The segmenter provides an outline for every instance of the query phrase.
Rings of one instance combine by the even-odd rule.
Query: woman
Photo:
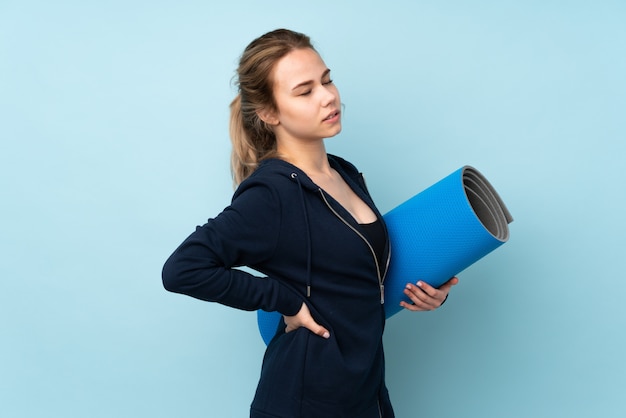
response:
[[[191,234],[169,258],[163,269],[163,283],[168,290],[246,310],[278,311],[285,318],[267,348],[255,397],[251,406],[250,417],[373,418],[394,416],[385,384],[382,338],[385,320],[383,305],[384,281],[390,256],[387,232],[381,215],[374,204],[357,169],[347,161],[326,153],[323,139],[335,136],[341,129],[341,101],[329,71],[306,35],[279,28],[258,38],[243,51],[238,70],[239,95],[231,103],[232,170],[237,187],[230,206]],[[434,309],[441,305],[457,279],[453,278],[437,290],[422,282],[407,285],[406,293],[413,303],[403,303],[403,307],[413,311]],[[248,266],[265,275],[259,278],[235,267]]]

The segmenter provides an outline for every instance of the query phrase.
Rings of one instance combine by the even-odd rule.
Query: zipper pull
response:
[[[381,296],[380,303],[383,304],[384,304],[385,300],[384,299],[384,285],[382,284],[380,284],[380,288]]]

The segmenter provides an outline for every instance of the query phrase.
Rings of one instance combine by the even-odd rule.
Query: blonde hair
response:
[[[276,156],[276,138],[272,129],[259,117],[258,112],[264,110],[273,112],[277,110],[273,94],[273,81],[271,75],[276,62],[293,50],[307,48],[314,49],[308,36],[300,33],[285,29],[277,29],[261,36],[250,43],[245,49],[239,61],[236,84],[239,92],[230,105],[230,136],[232,144],[231,163],[231,168],[234,184],[237,185],[247,178],[258,166],[259,162],[264,159]]]

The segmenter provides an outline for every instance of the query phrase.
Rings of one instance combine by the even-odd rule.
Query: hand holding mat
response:
[[[507,241],[509,237],[508,225],[514,219],[493,187],[479,171],[470,166],[464,166],[420,193],[396,207],[383,216],[388,229],[391,245],[391,259],[385,282],[385,314],[388,319],[401,310],[400,301],[412,302],[403,293],[406,283],[421,280],[436,288]],[[258,326],[264,341],[267,345],[276,332],[281,317],[280,313],[258,310],[257,314]]]

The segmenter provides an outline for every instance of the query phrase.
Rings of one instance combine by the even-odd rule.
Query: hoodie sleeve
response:
[[[257,265],[272,256],[277,245],[281,214],[278,194],[270,187],[261,183],[243,185],[236,193],[230,206],[217,216],[195,230],[174,252],[165,263],[162,273],[163,285],[169,291],[188,295],[201,300],[210,301],[245,310],[257,310],[276,311],[286,315],[295,315],[301,307],[302,301],[300,296],[278,280],[267,277],[258,277],[235,267]]]

